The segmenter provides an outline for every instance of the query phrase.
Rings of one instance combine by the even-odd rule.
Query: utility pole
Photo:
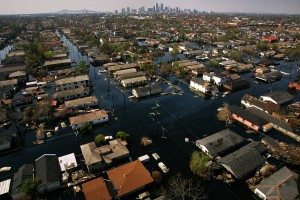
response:
[[[107,70],[107,96],[109,96],[109,92],[110,90],[109,85],[110,85],[109,81],[109,77],[108,72]]]
[[[124,113],[126,113],[126,111],[125,108],[126,110],[125,103],[125,87],[123,87],[123,105]]]

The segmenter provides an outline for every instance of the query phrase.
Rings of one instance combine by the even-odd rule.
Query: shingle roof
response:
[[[242,118],[245,119],[253,124],[258,126],[262,126],[270,122],[261,117],[257,115],[256,116],[256,112],[249,112],[248,108],[247,110],[246,110],[239,107],[235,105],[231,105],[230,107],[229,105],[229,110],[233,113]],[[258,111],[260,110],[256,109],[254,109]]]
[[[265,160],[264,159],[256,149],[245,146],[234,152],[218,160],[221,165],[229,171],[238,179],[240,179],[244,177],[257,168],[263,164]]]
[[[40,184],[46,184],[52,182],[59,182],[60,180],[60,171],[59,166],[58,159],[56,155],[48,154],[44,154],[43,156],[39,158],[35,161],[36,169],[36,177],[43,182]]]
[[[117,196],[120,197],[124,196],[131,192],[141,188],[153,182],[153,179],[142,163],[138,160],[126,164],[115,168],[108,171],[107,172],[109,178],[114,184],[115,188],[118,192]]]
[[[283,129],[288,131],[293,132],[293,130],[291,126],[286,122],[276,118],[271,115],[268,114],[264,112],[254,108],[248,108],[247,111],[248,111],[254,115],[263,119],[266,121],[271,122],[272,124],[282,128]]]
[[[111,197],[108,190],[106,185],[102,177],[100,177],[90,181],[89,181],[83,184],[82,185],[83,190],[84,194],[86,200],[110,200],[111,198]]]
[[[56,99],[65,97],[69,96],[82,94],[85,90],[86,89],[82,86],[81,86],[78,88],[72,89],[59,91],[54,94],[54,98]]]
[[[23,181],[24,181],[31,178],[32,180],[33,176],[33,170],[34,166],[31,164],[26,164],[22,166],[21,166],[18,170],[14,175],[13,180],[12,191],[12,195],[14,195],[20,193],[21,193],[20,188],[21,185]]]
[[[97,148],[95,142],[91,142],[80,146],[82,154],[84,158],[86,165],[90,165],[95,163],[103,161],[102,160],[102,159],[99,153],[95,151],[93,151]]]
[[[285,91],[274,91],[274,92],[259,96],[262,98],[265,97],[269,97],[279,104],[281,104],[281,102],[285,102],[289,101],[293,99],[293,96],[289,93]]]
[[[106,117],[108,117],[108,115],[106,111],[104,110],[98,110],[100,111],[96,111],[80,115],[72,117],[69,117],[70,124],[73,125],[89,122],[94,121],[92,120],[100,119]]]
[[[197,141],[196,142],[197,145],[201,145],[200,144],[206,147],[209,152],[210,156],[216,156],[220,153],[225,151],[243,142],[244,140],[244,138],[240,136],[233,131],[229,129],[226,129],[221,131]]]
[[[82,75],[80,76],[76,76],[62,79],[55,81],[55,84],[58,85],[77,82],[83,81],[85,81],[89,80],[89,79],[88,75]]]
[[[297,184],[298,174],[297,174],[291,170],[286,167],[284,167],[279,170],[266,179],[262,181],[259,185],[256,186],[256,188],[266,195],[267,200],[268,199],[275,199],[290,200],[294,200],[299,194],[298,187],[297,189]]]
[[[90,96],[88,97],[80,98],[72,100],[66,101],[64,103],[65,107],[72,107],[86,104],[90,104],[96,102],[98,102],[98,100],[96,96]]]
[[[264,110],[262,111],[267,111],[268,113],[272,113],[274,111],[278,110],[279,108],[276,103],[271,102],[263,101],[255,97],[248,94],[245,94],[242,98],[241,100],[247,102],[248,102],[252,105],[258,108]]]

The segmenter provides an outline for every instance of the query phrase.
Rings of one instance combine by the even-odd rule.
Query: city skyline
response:
[[[97,0],[25,0],[1,0],[0,14],[28,14],[41,13],[56,12],[64,9],[73,10],[89,9],[90,10],[102,12],[114,12],[115,10],[122,11],[120,9],[129,7],[132,8],[137,9],[143,6],[146,8],[151,8],[156,5],[156,3],[173,8],[179,7],[181,9],[195,9],[199,11],[228,12],[253,13],[273,13],[300,14],[300,0],[288,0],[284,1],[280,0],[272,0],[271,2],[267,0],[247,0],[243,1],[237,0],[218,0],[214,1],[204,0],[191,0],[181,1],[175,0],[148,1],[142,0],[138,1],[118,0],[112,0],[108,2],[105,2]]]

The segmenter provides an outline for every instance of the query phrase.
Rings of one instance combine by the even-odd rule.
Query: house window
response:
[[[78,88],[78,86],[75,86],[75,88]]]

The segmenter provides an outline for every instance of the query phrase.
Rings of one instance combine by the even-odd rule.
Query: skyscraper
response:
[[[130,11],[130,7],[127,7],[127,13],[130,13],[131,9]]]
[[[162,2],[160,5],[160,11],[163,11],[164,9]]]
[[[155,11],[158,12],[159,11],[159,7],[157,2],[156,4],[156,8]]]

